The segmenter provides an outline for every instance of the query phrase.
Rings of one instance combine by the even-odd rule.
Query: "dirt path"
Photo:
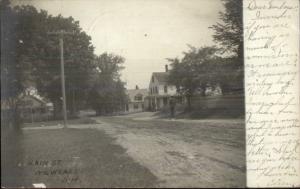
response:
[[[117,143],[126,149],[129,156],[142,165],[148,168],[160,181],[159,187],[245,187],[245,170],[244,133],[243,125],[242,121],[224,121],[192,122],[181,120],[176,121],[158,120],[146,120],[139,117],[131,116],[126,117],[115,117],[95,118],[99,123],[96,127],[104,131],[111,136],[116,138]]]

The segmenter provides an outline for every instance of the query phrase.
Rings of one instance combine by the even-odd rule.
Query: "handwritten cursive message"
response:
[[[244,24],[245,56],[245,82],[246,104],[246,129],[247,183],[248,187],[292,187],[300,186],[300,132],[299,109],[299,4],[299,0],[246,0],[244,3]]]

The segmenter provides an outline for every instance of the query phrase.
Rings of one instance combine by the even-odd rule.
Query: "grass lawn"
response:
[[[151,172],[134,161],[130,157],[126,155],[126,151],[120,146],[113,144],[114,139],[109,137],[104,133],[100,131],[92,129],[57,129],[53,130],[24,130],[20,136],[16,137],[3,145],[4,149],[1,149],[1,164],[5,165],[2,170],[1,186],[21,187],[19,186],[32,187],[32,183],[43,183],[48,187],[155,187],[157,183],[157,179]]]

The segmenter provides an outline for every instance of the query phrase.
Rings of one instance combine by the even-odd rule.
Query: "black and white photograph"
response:
[[[243,0],[1,0],[1,188],[165,188],[246,187],[245,104],[244,73],[243,14]]]

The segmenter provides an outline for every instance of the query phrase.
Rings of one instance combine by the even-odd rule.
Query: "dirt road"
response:
[[[111,136],[117,139],[116,143],[127,149],[127,154],[143,166],[149,169],[159,180],[159,187],[244,187],[246,182],[245,173],[245,146],[244,141],[245,133],[243,120],[178,120],[158,119],[152,116],[148,113],[133,114],[135,115],[108,117],[102,117],[94,118],[98,123],[96,128],[103,130]]]

